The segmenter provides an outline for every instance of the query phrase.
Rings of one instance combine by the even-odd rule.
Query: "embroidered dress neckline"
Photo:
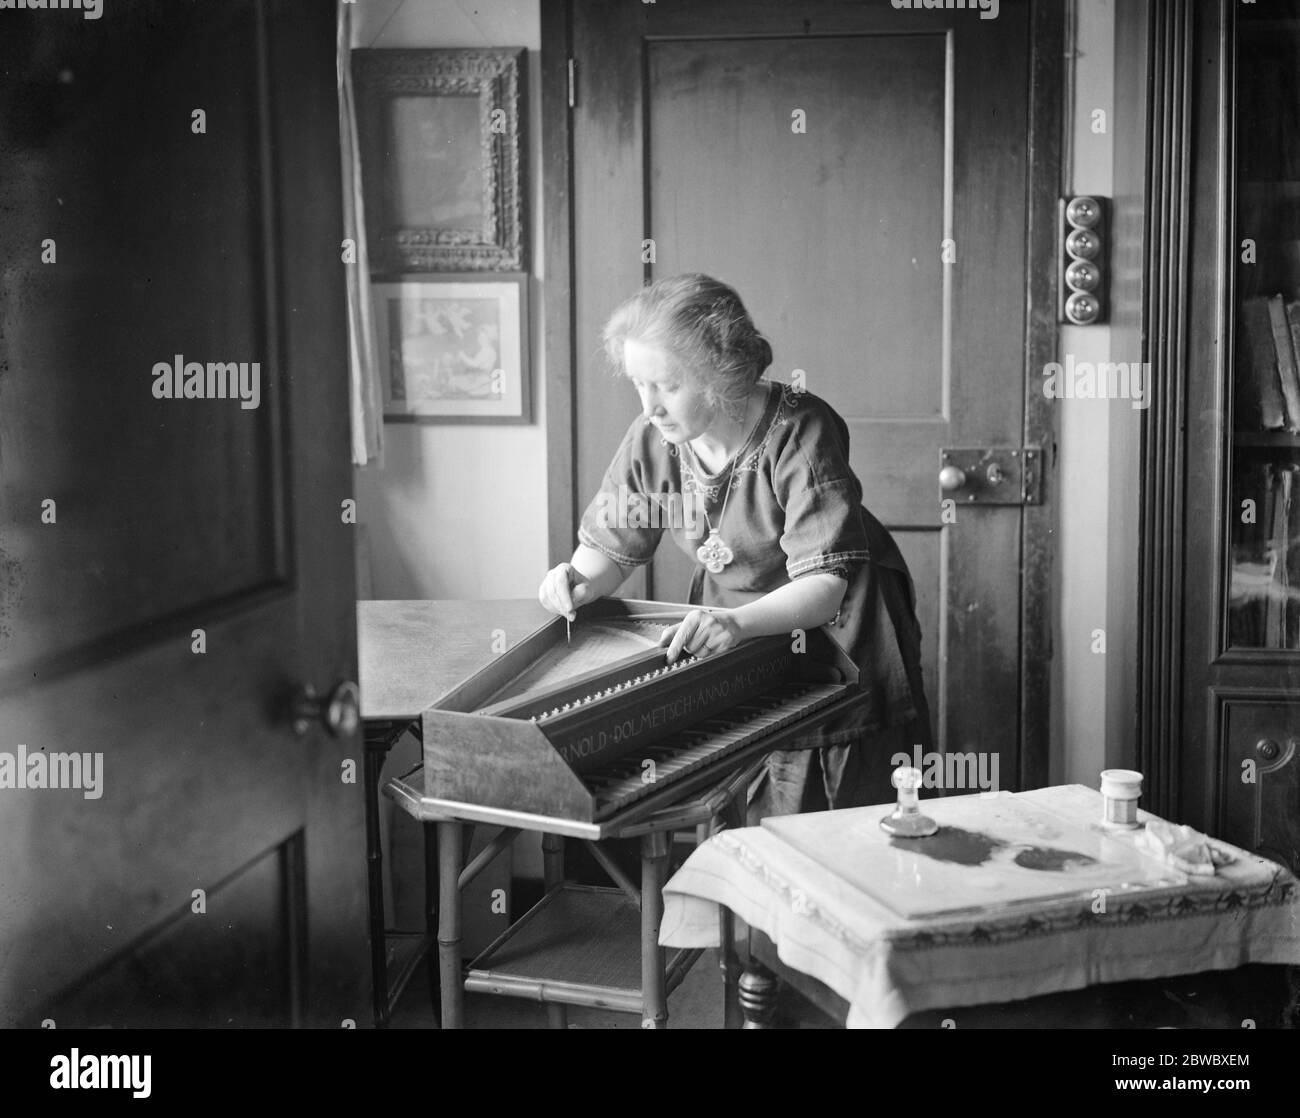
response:
[[[751,451],[752,444],[770,428],[783,393],[783,387],[775,382],[767,382],[767,399],[760,415],[738,450],[717,473],[707,473],[698,462],[698,457],[692,454],[692,461],[700,467],[696,470],[693,464],[689,468],[698,475],[698,480],[703,487],[709,490],[715,490],[719,487],[721,479],[725,479],[729,471],[735,470],[744,457]]]

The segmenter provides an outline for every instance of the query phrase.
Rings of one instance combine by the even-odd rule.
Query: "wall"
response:
[[[1077,782],[1097,786],[1099,769],[1133,763],[1136,737],[1136,689],[1139,445],[1141,413],[1130,400],[1069,399],[1056,401],[1060,524],[1056,553],[1056,621],[1054,641],[1051,783]],[[1058,361],[1123,362],[1140,360],[1141,139],[1143,131],[1141,27],[1145,4],[1137,0],[1121,0],[1125,9],[1117,15],[1114,0],[1071,0],[1066,17],[1073,22],[1074,50],[1068,69],[1063,195],[1096,194],[1113,199],[1110,318],[1107,326],[1061,327]],[[1096,109],[1105,113],[1105,132],[1096,130]]]
[[[381,48],[527,47],[528,182],[531,267],[530,298],[533,423],[526,425],[443,425],[385,424],[383,461],[354,471],[361,545],[360,568],[367,573],[362,596],[381,599],[468,599],[533,597],[547,566],[547,473],[546,469],[542,281],[540,30],[539,0],[493,0],[489,5],[455,0],[365,0],[355,6],[353,47]]]
[[[1114,200],[1115,224],[1113,270],[1115,289],[1112,317],[1112,350],[1116,360],[1140,360],[1144,346],[1142,323],[1146,161],[1147,149],[1147,0],[1122,0],[1116,11],[1115,28]],[[1135,763],[1137,744],[1137,695],[1139,540],[1141,447],[1139,414],[1117,402],[1111,408],[1120,420],[1112,426],[1110,520],[1113,525],[1108,555],[1111,582],[1108,600],[1108,630],[1119,638],[1107,649],[1108,697],[1105,762],[1108,766],[1129,767]],[[1151,392],[1160,392],[1159,378],[1152,369]]]
[[[495,0],[477,5],[468,0],[363,0],[355,7],[352,44],[355,49],[523,47],[527,49],[527,161],[529,213],[532,423],[527,425],[443,425],[385,424],[382,461],[354,470],[358,507],[360,592],[363,597],[379,599],[458,599],[533,598],[547,566],[547,495],[543,288],[541,159],[540,0]],[[421,927],[422,858],[419,827],[384,802],[390,926]],[[540,838],[526,834],[486,874],[485,889],[507,883],[511,874],[541,878]],[[467,938],[480,947],[504,928],[497,919],[480,918],[486,906],[467,906]],[[392,751],[383,771],[384,780],[407,771],[419,758],[418,744],[409,735]]]

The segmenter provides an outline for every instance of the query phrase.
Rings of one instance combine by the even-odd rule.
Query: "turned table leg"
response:
[[[463,828],[459,822],[438,822],[437,829],[439,876],[438,948],[442,1014],[441,1026],[445,1029],[463,1028],[464,981],[461,956],[462,912],[459,876],[462,866]]]
[[[389,735],[368,730],[365,739],[364,768],[364,805],[367,854],[369,941],[371,955],[372,999],[375,1027],[386,1028],[389,1022],[390,1010],[387,969],[387,953],[384,907],[383,858],[378,801],[382,768],[391,742]]]
[[[542,838],[544,888],[547,893],[564,881],[565,840],[563,836],[544,832]],[[567,1005],[548,1003],[546,1008],[549,1029],[567,1029]]]
[[[426,943],[430,944],[425,960],[431,1009],[440,1016],[440,963],[437,957],[437,949],[439,890],[439,871],[437,837],[437,825],[431,822],[424,822],[422,826],[424,854]]]
[[[742,966],[735,940],[735,914],[726,906],[722,904],[719,908],[720,947],[719,965],[722,973],[724,992],[724,1029],[737,1029],[742,1027],[739,982]],[[710,829],[711,833],[715,834],[726,828],[738,828],[744,825],[745,792],[743,787],[737,796],[724,807]]]
[[[666,951],[658,942],[664,907],[662,890],[667,878],[670,844],[670,835],[665,830],[643,835],[641,842],[642,878],[641,903],[643,1028],[656,1029],[667,1028]]]
[[[773,1025],[777,1004],[779,981],[773,973],[751,956],[739,980],[739,1003],[745,1019],[744,1029],[771,1029]]]
[[[721,945],[719,965],[722,974],[724,990],[724,1029],[734,1029],[742,1027],[742,1021],[739,985],[742,967],[735,943],[735,919],[733,913],[725,906],[721,906],[720,919],[720,933]]]

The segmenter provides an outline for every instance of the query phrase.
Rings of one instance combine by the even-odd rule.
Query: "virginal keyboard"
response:
[[[595,792],[598,816],[611,813],[657,790],[661,785],[714,764],[831,703],[844,694],[842,686],[793,682],[779,685],[765,695],[730,708],[725,718],[709,718],[692,728],[677,733],[584,778],[584,782]]]

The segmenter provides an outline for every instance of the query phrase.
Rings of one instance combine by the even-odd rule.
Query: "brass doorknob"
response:
[[[949,465],[943,467],[939,474],[939,482],[942,489],[948,493],[962,488],[966,483],[966,476],[964,471],[956,466]]]
[[[361,720],[358,684],[350,681],[341,681],[326,696],[321,697],[312,684],[300,684],[293,698],[292,711],[292,726],[295,733],[303,736],[315,723],[323,726],[330,735],[336,737],[348,735],[356,731]]]

